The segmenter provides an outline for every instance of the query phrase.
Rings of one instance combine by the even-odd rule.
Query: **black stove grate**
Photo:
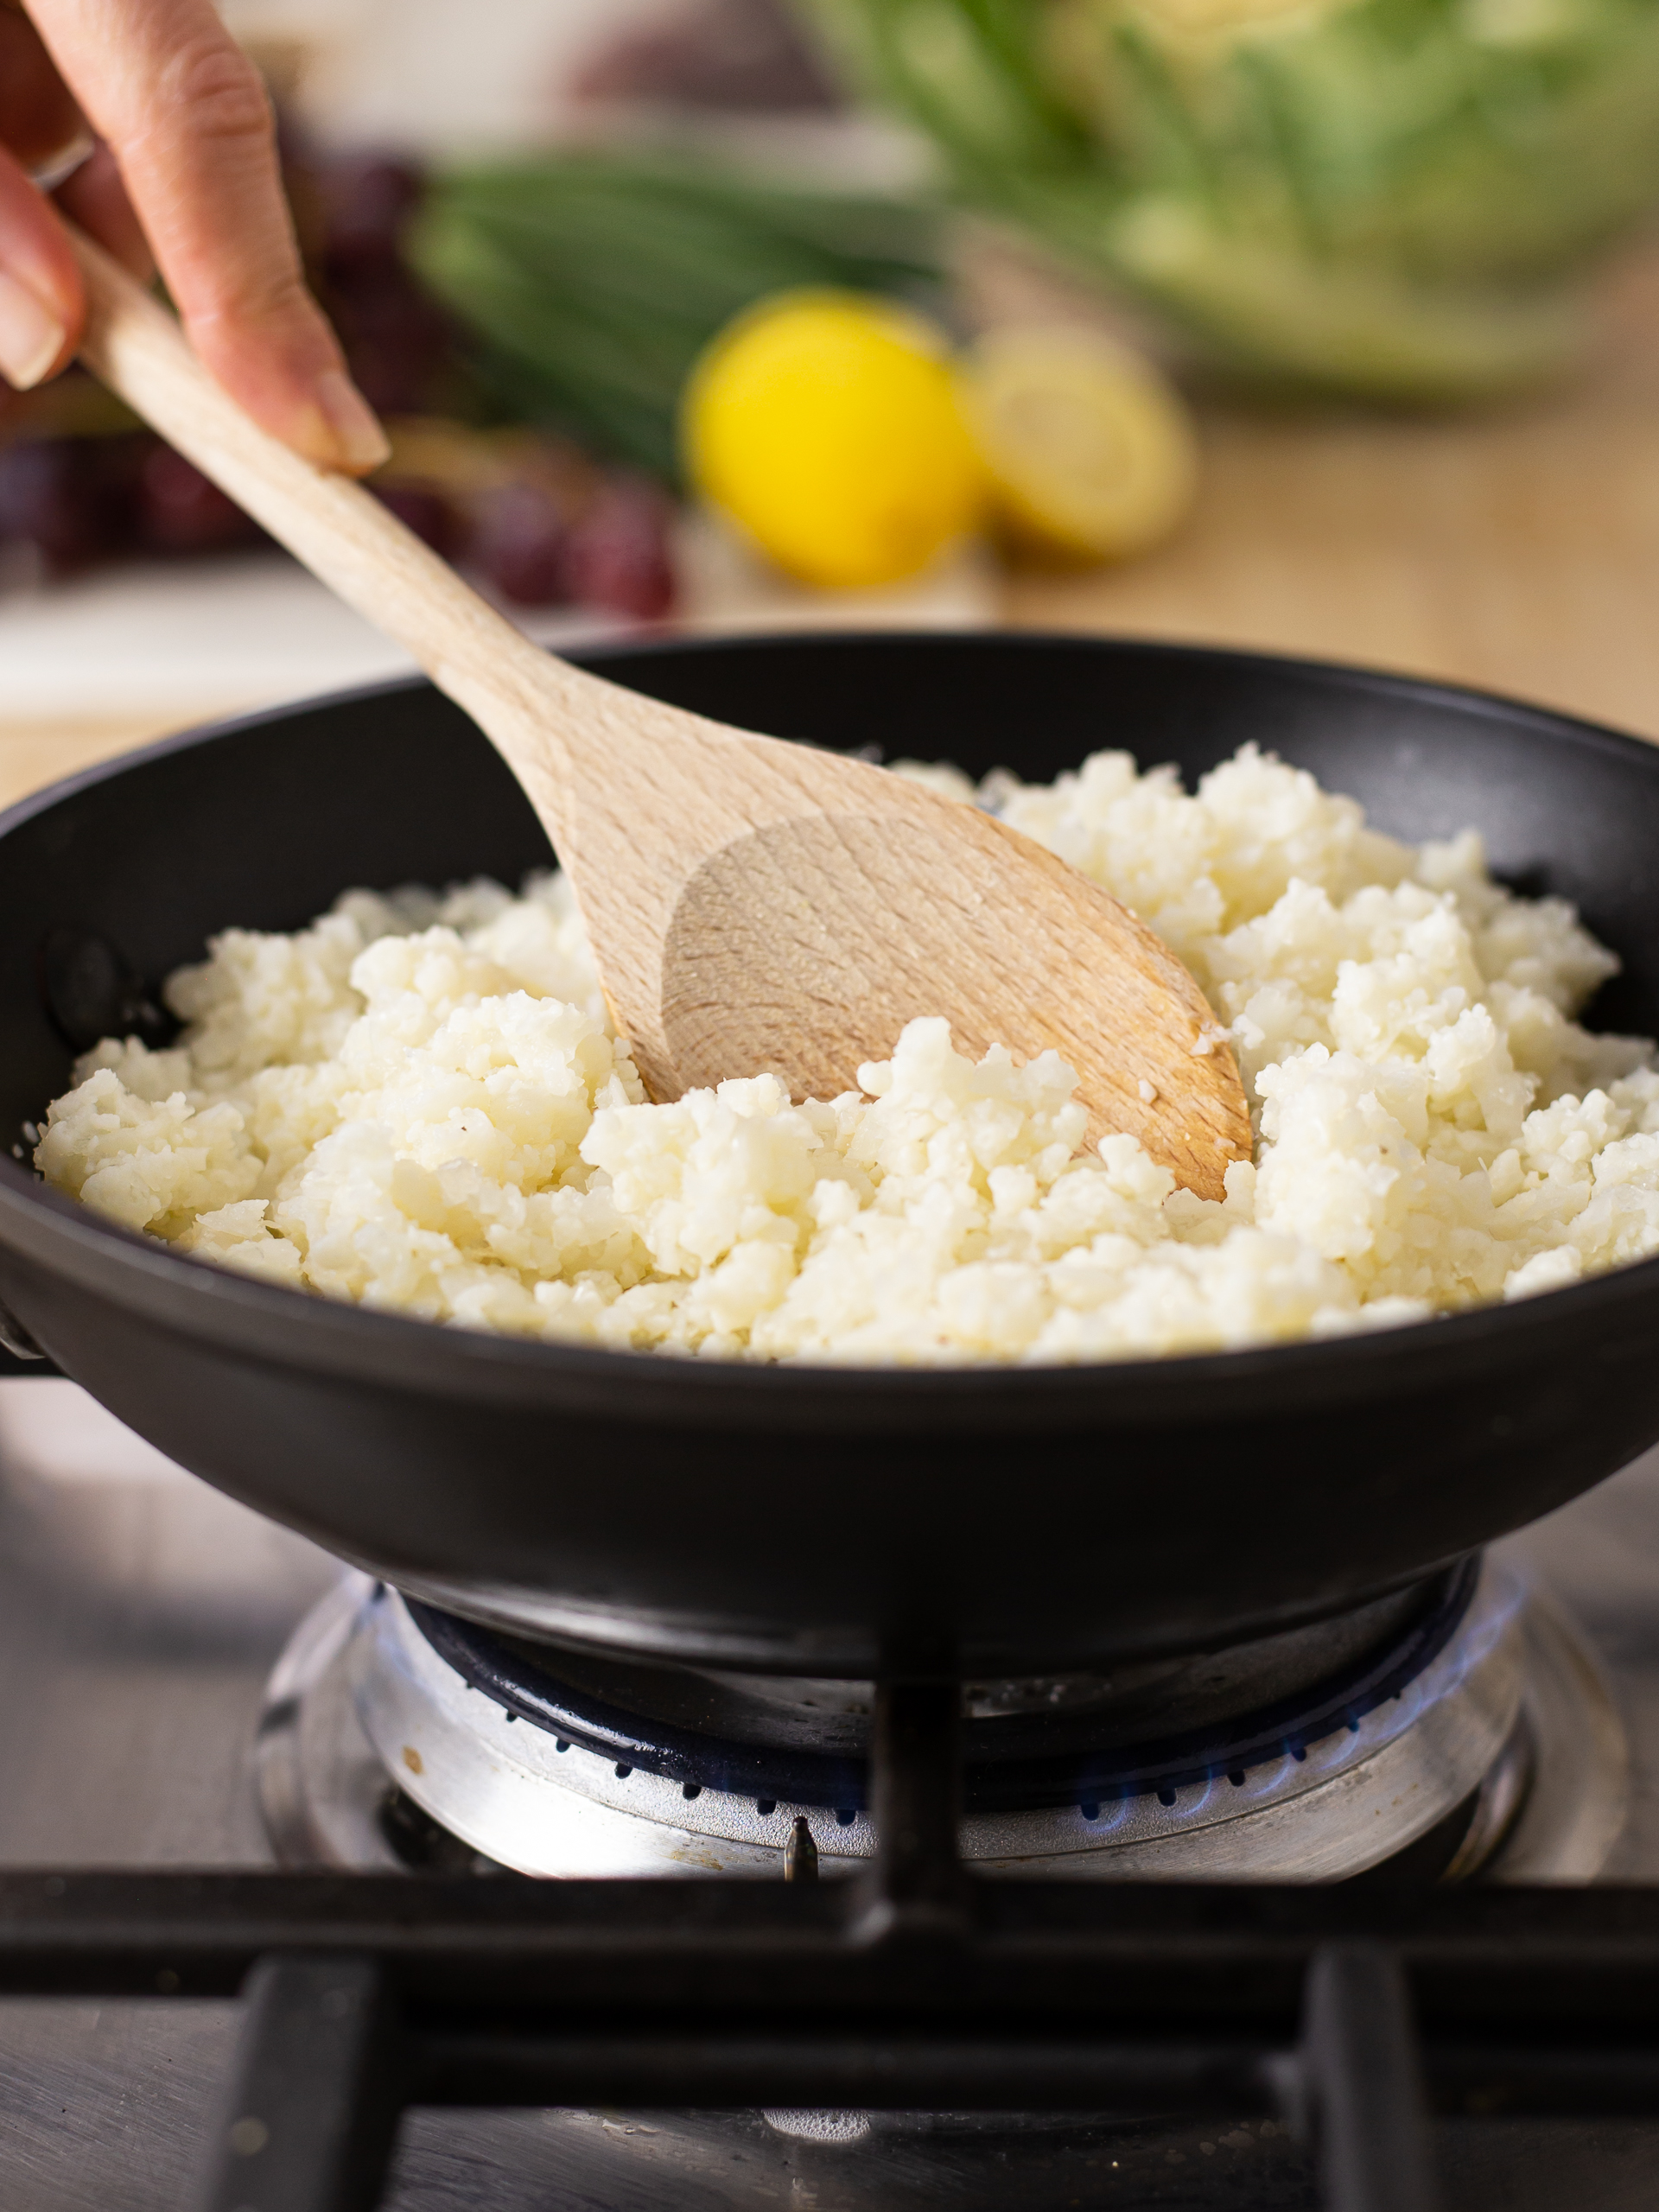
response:
[[[207,2151],[200,2212],[367,2212],[378,2202],[398,2114],[409,2105],[1185,2113],[1224,2119],[1277,2116],[1315,2147],[1328,2212],[1425,2212],[1435,2203],[1432,2114],[1652,2116],[1659,2113],[1659,1890],[1447,1890],[979,1883],[956,1859],[956,1690],[923,1685],[885,1690],[879,1700],[875,1762],[879,1857],[851,1882],[477,1880],[336,1874],[16,1873],[0,1876],[0,1993],[160,1998],[245,1995],[246,2019],[229,2094]]]

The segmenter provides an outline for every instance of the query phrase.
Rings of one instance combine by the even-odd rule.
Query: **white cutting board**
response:
[[[410,658],[280,553],[254,552],[184,564],[128,564],[60,584],[19,584],[0,596],[0,732],[95,723],[161,728],[392,677],[411,671]],[[997,596],[990,569],[978,552],[961,551],[916,582],[878,592],[812,593],[766,569],[705,518],[688,518],[677,547],[683,589],[673,628],[699,632],[874,626],[967,627],[995,620]],[[563,646],[626,632],[630,625],[582,610],[509,611],[538,641]]]

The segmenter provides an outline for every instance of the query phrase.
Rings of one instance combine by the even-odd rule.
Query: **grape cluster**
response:
[[[575,499],[566,498],[533,474],[507,480],[477,499],[471,512],[467,561],[481,579],[510,601],[524,606],[579,605],[648,620],[665,615],[673,604],[675,588],[669,540],[670,503],[649,480],[618,472],[601,475]]]
[[[652,478],[603,465],[553,433],[480,420],[487,411],[468,372],[465,334],[410,273],[403,245],[425,185],[411,163],[373,155],[314,159],[289,138],[284,144],[289,186],[313,282],[339,332],[354,380],[390,425],[394,456],[369,486],[419,537],[505,601],[523,607],[581,606],[643,620],[665,616],[675,599],[671,499]],[[66,577],[111,559],[214,555],[264,542],[262,531],[192,464],[133,419],[78,369],[12,405],[0,429],[0,544],[30,548],[48,576]]]
[[[221,551],[259,541],[263,534],[252,522],[189,462],[148,432],[116,431],[96,435],[30,435],[27,429],[0,450],[0,543],[32,546],[48,575],[67,576],[112,557],[142,553],[165,556]]]

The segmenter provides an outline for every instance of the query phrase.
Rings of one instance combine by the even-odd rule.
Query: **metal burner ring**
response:
[[[1381,1701],[1253,1767],[1161,1783],[1114,1798],[966,1815],[960,1832],[963,1855],[982,1871],[1083,1878],[1157,1875],[1225,1878],[1336,1878],[1380,1862],[1426,1833],[1474,1789],[1503,1751],[1519,1710],[1522,1677],[1518,1588],[1503,1570],[1485,1567],[1453,1633],[1410,1675]],[[496,1861],[529,1873],[559,1874],[661,1870],[777,1874],[797,1817],[806,1819],[825,1874],[848,1872],[874,1847],[864,1811],[755,1797],[654,1773],[516,1717],[467,1682],[440,1655],[396,1592],[380,1591],[361,1607],[345,1658],[360,1726],[401,1787],[441,1825]]]

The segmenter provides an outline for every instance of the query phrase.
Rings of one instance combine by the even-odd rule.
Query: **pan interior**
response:
[[[1564,894],[1626,964],[1586,1014],[1592,1027],[1659,1033],[1659,931],[1651,927],[1650,855],[1659,846],[1659,767],[1641,747],[1526,710],[1353,672],[1240,656],[1090,641],[993,636],[767,640],[615,651],[588,657],[620,682],[736,723],[824,744],[955,762],[975,776],[1004,766],[1027,780],[1048,780],[1103,747],[1129,750],[1144,766],[1173,760],[1188,783],[1251,741],[1359,799],[1377,827],[1412,840],[1479,828],[1497,874],[1530,894]],[[9,1149],[67,1080],[74,1048],[48,1010],[43,987],[54,939],[103,946],[150,991],[225,925],[286,931],[303,925],[346,887],[445,883],[486,873],[512,886],[550,857],[541,828],[502,762],[461,712],[423,683],[413,683],[264,716],[93,772],[48,804],[26,806],[4,830],[0,887],[0,1131]]]

